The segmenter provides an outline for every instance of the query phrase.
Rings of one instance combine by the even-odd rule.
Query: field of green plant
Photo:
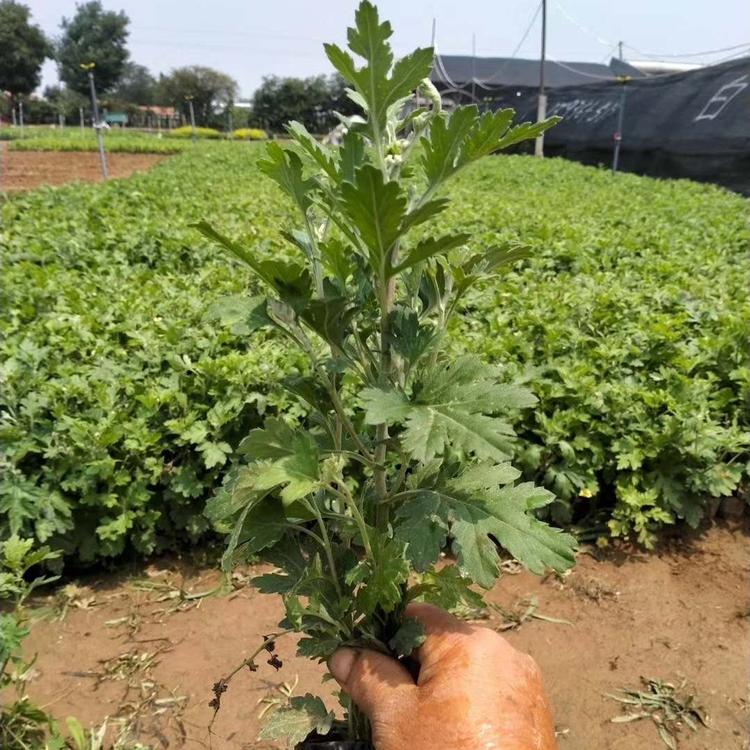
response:
[[[39,190],[6,198],[0,204],[0,263],[3,269],[0,312],[0,538],[18,530],[83,561],[120,554],[130,547],[144,554],[209,532],[202,508],[227,469],[238,440],[266,416],[290,405],[278,382],[304,363],[271,333],[243,337],[208,320],[212,303],[223,295],[243,292],[251,282],[241,266],[234,267],[189,225],[205,217],[228,235],[266,244],[266,253],[290,256],[297,251],[278,234],[292,209],[255,165],[260,144],[165,142],[144,135],[148,142],[186,150],[150,172],[112,183]],[[698,522],[713,498],[746,492],[749,471],[750,325],[747,201],[712,187],[618,175],[562,161],[513,156],[493,158],[467,170],[449,187],[453,202],[441,220],[453,230],[471,232],[477,243],[524,242],[532,252],[496,285],[471,292],[450,337],[454,350],[478,352],[530,383],[541,402],[517,417],[517,464],[559,496],[551,511],[556,522],[574,522],[593,533],[635,533],[647,543],[664,523]]]
[[[19,151],[63,151],[86,152],[98,150],[98,143],[95,132],[90,128],[83,130],[72,127],[62,130],[45,127],[28,127],[23,130],[6,128],[0,132],[0,141],[5,140],[9,141],[8,149]],[[104,131],[105,147],[109,153],[146,153],[169,154],[179,153],[195,145],[192,140],[192,130],[189,125],[168,131],[164,129],[162,133],[114,129]],[[250,128],[236,129],[231,136],[235,139],[242,141],[264,140],[268,137],[264,130]],[[201,139],[220,140],[228,137],[219,131],[211,128],[196,128],[196,138]]]
[[[82,132],[76,128],[70,127],[64,130],[53,130],[49,128],[27,128],[23,135],[9,139],[8,149],[18,151],[64,151],[85,152],[98,151],[98,143],[95,133],[89,128]],[[123,131],[112,129],[104,132],[105,149],[111,153],[149,153],[170,154],[179,153],[194,145],[189,139],[168,138],[165,130],[163,137],[156,133],[152,134],[140,131]]]

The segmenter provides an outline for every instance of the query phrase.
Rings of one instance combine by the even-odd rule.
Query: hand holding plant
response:
[[[339,148],[323,147],[298,122],[289,125],[292,148],[270,143],[260,168],[283,188],[299,210],[300,226],[281,234],[299,252],[299,263],[280,260],[263,247],[250,248],[223,236],[204,222],[197,227],[245,263],[265,288],[266,295],[220,300],[211,313],[247,335],[264,326],[278,333],[307,355],[310,369],[285,383],[311,413],[307,426],[278,415],[247,435],[237,450],[246,462],[237,466],[206,510],[210,518],[229,532],[224,566],[259,556],[279,570],[254,579],[261,592],[281,594],[287,611],[280,632],[302,632],[299,654],[325,661],[343,644],[404,658],[426,641],[423,623],[404,612],[411,601],[433,602],[447,609],[478,598],[470,583],[490,588],[499,574],[498,543],[534,572],[571,566],[575,540],[537,520],[533,512],[553,500],[550,492],[528,483],[515,484],[521,474],[509,462],[514,433],[502,415],[536,403],[530,391],[502,381],[502,373],[471,356],[452,358],[443,351],[448,323],[466,291],[524,255],[520,247],[472,248],[468,234],[440,232],[438,218],[449,202],[438,193],[451,176],[479,158],[542,133],[556,121],[511,126],[513,110],[480,113],[473,105],[444,113],[439,94],[428,81],[434,50],[421,48],[393,63],[390,23],[380,21],[376,8],[364,0],[348,33],[349,50],[366,61],[358,68],[350,52],[326,44],[327,57],[350,84],[349,96],[362,108],[362,115],[343,119],[347,130]],[[292,746],[313,730],[325,735],[333,720],[320,701],[308,694],[275,713],[262,735],[269,740],[285,735]],[[349,738],[369,739],[368,723],[346,700]],[[457,564],[435,569],[440,553],[449,543]],[[217,708],[227,681],[219,681],[214,704]],[[427,106],[415,106],[414,91]]]
[[[499,634],[487,628],[466,623],[439,609],[426,604],[411,604],[405,612],[424,628],[426,639],[418,649],[419,677],[416,684],[407,670],[393,658],[374,651],[339,650],[331,659],[329,667],[334,677],[370,719],[374,745],[380,750],[432,750],[437,747],[458,750],[479,750],[494,748],[509,750],[553,750],[557,747],[551,710],[543,688],[539,669],[531,658],[517,651]]]

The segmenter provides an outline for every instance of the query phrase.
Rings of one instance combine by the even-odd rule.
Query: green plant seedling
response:
[[[300,223],[281,232],[298,254],[293,262],[274,257],[266,247],[241,245],[203,222],[196,227],[236,256],[260,282],[262,294],[218,300],[211,315],[242,325],[245,333],[268,327],[306,355],[309,369],[285,383],[311,414],[305,425],[282,413],[246,435],[237,452],[241,458],[207,509],[209,519],[229,532],[224,567],[258,557],[278,568],[253,580],[259,591],[282,596],[287,614],[279,628],[244,664],[256,670],[256,659],[265,649],[270,666],[282,666],[273,651],[276,638],[290,632],[302,633],[298,654],[323,662],[341,645],[372,648],[404,659],[425,637],[418,623],[403,616],[406,605],[417,598],[451,608],[474,596],[470,584],[490,589],[500,573],[499,544],[531,571],[564,570],[574,562],[575,539],[539,521],[534,512],[552,501],[552,493],[530,483],[518,483],[520,472],[510,465],[514,436],[506,415],[535,405],[533,395],[475,356],[450,357],[445,348],[446,329],[470,287],[500,274],[526,252],[519,246],[477,247],[467,233],[447,231],[440,220],[450,202],[440,194],[444,184],[464,167],[499,150],[540,135],[557,120],[512,125],[513,110],[480,113],[476,106],[459,106],[448,114],[429,78],[434,50],[420,48],[396,62],[389,41],[392,30],[369,1],[362,1],[348,35],[348,50],[326,44],[328,59],[349,84],[349,95],[362,114],[343,119],[345,132],[338,147],[322,145],[298,123],[289,123],[290,146],[270,143],[260,167],[296,205]],[[319,698],[305,694],[272,713],[263,735],[298,742],[312,729],[324,735],[333,719]],[[368,739],[368,724],[351,708],[346,729],[351,739]],[[456,564],[435,569],[441,551],[450,546]],[[230,678],[214,685],[216,710]]]

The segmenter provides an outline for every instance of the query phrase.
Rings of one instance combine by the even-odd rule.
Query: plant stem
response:
[[[360,510],[346,485],[343,482],[338,488],[329,484],[329,489],[336,495],[341,498],[350,509],[353,517],[362,537],[363,545],[368,556],[372,558],[372,550],[365,520]]]
[[[350,420],[346,414],[336,388],[324,370],[319,367],[319,373],[323,378],[330,396],[333,405],[337,415],[341,421],[345,430],[350,436],[361,453],[365,457],[371,462],[374,462],[374,455],[369,451],[360,438]]]
[[[374,480],[377,499],[376,518],[376,527],[383,528],[387,523],[388,511],[384,504],[387,497],[386,468],[388,425],[384,423],[377,426],[376,431],[376,442]],[[390,315],[394,306],[396,290],[396,275],[387,280],[381,302],[380,335],[381,361],[381,376],[386,382],[390,375],[392,367],[390,345]],[[398,246],[393,251],[392,263],[397,262]]]
[[[305,502],[305,504],[315,516],[318,523],[321,535],[322,543],[328,562],[333,582],[338,596],[341,597],[342,593],[340,586],[331,543],[326,526],[320,511],[315,503],[311,502]]]

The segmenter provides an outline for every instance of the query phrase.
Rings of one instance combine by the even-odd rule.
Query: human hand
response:
[[[551,709],[543,688],[540,670],[531,657],[516,650],[499,634],[489,629],[461,621],[441,609],[425,604],[411,604],[405,614],[420,621],[426,632],[426,642],[413,654],[421,665],[416,685],[406,668],[393,658],[371,650],[339,649],[329,661],[329,670],[344,690],[370,719],[375,750],[434,750],[439,747],[454,750],[555,750],[557,746]]]

